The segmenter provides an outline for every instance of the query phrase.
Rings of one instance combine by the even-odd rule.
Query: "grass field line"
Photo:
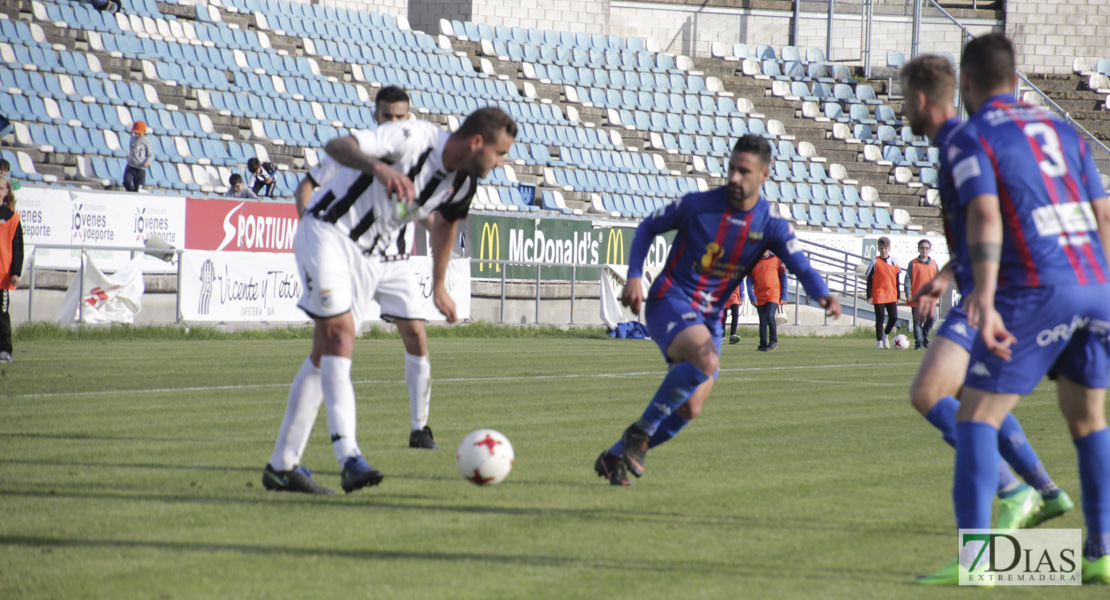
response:
[[[274,383],[244,384],[228,385],[133,389],[21,394],[1,397],[12,399],[23,399],[65,397],[98,396],[114,394],[146,394],[255,389],[260,388],[287,388],[292,382],[285,381]],[[433,378],[433,383],[463,382],[486,382],[532,380],[638,377],[661,374],[659,370],[617,373],[577,373],[542,375],[519,375],[474,377]],[[855,363],[847,364],[807,365],[721,368],[720,373],[743,372],[776,371],[891,366],[891,363]],[[371,384],[405,384],[404,378],[398,379],[367,379],[351,381],[354,385]],[[845,383],[829,381],[798,380],[817,383]]]

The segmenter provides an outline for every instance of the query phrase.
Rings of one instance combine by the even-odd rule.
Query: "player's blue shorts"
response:
[[[952,306],[937,331],[935,335],[945,338],[960,345],[966,351],[970,351],[975,339],[978,337],[978,329],[972,327],[968,324],[966,312],[960,306]]]
[[[994,303],[1009,331],[1018,339],[1012,348],[1013,358],[1008,362],[992,354],[978,336],[971,350],[965,386],[993,392],[1025,395],[1031,392],[1049,370],[1082,386],[1093,388],[1106,388],[1110,380],[1110,283],[1090,286],[1075,285],[1040,288],[1021,288],[999,291]]]
[[[718,355],[720,355],[723,329],[719,313],[707,316],[692,307],[689,300],[669,297],[658,299],[648,299],[645,304],[645,321],[652,339],[656,342],[668,363],[672,362],[666,351],[677,335],[690,326],[703,325],[707,327],[715,343]]]

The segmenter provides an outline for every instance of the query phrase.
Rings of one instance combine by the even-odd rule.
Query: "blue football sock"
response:
[[[993,496],[998,487],[998,464],[1000,460],[997,441],[998,431],[989,424],[973,421],[964,421],[956,424],[956,452],[953,497],[958,529],[988,529],[991,525]]]
[[[1008,465],[1005,460],[1000,460],[997,467],[999,480],[997,490],[999,497],[1006,497],[1020,489],[1020,481]]]
[[[1038,490],[1042,495],[1049,494],[1057,489],[1042,463],[1026,437],[1020,424],[1012,414],[1008,414],[1002,423],[999,432],[998,444],[1000,453],[1007,463],[1030,485]]]
[[[958,400],[951,396],[943,396],[930,410],[925,416],[928,421],[941,431],[943,440],[951,446],[955,447],[955,437],[956,415],[959,405]]]
[[[676,412],[667,417],[660,425],[649,441],[649,449],[655,447],[668,441],[680,432],[690,421],[686,419]]]
[[[636,425],[649,435],[653,435],[662,421],[672,414],[674,410],[680,407],[691,397],[698,386],[709,379],[708,375],[687,360],[672,367]]]
[[[1095,559],[1110,553],[1110,429],[1105,428],[1073,441],[1077,449],[1079,473],[1082,491],[1082,505],[1088,532],[1088,538],[1084,552],[1087,559]]]

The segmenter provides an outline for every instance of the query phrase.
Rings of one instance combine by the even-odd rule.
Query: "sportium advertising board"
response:
[[[577,281],[596,282],[600,275],[597,265],[612,264],[627,264],[635,227],[597,226],[586,220],[495,217],[470,214],[470,232],[468,238],[472,278],[501,279],[503,268],[505,279],[536,279],[536,266],[503,265],[485,262],[491,260],[504,260],[531,263],[574,263],[596,267],[578,268],[574,274]],[[649,249],[645,265],[649,268],[664,263],[674,234],[669,232],[666,236],[656,236]],[[541,267],[541,280],[570,280],[573,273],[571,267]]]

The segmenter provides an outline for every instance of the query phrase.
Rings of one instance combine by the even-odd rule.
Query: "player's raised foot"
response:
[[[14,359],[11,353],[3,350],[0,354],[0,363],[12,363]]]
[[[377,485],[383,480],[384,474],[370,465],[362,456],[352,456],[345,461],[341,476],[341,484],[344,491],[348,493],[355,491],[364,487]]]
[[[439,446],[435,441],[431,429],[426,425],[422,429],[410,431],[409,446],[412,448],[438,450]]]
[[[1090,560],[1085,557],[1082,560],[1082,582],[1085,584],[1110,584],[1110,555],[1105,555],[1095,560]]]
[[[1041,505],[1029,518],[1023,527],[1030,528],[1034,528],[1047,521],[1062,516],[1075,508],[1075,502],[1062,490],[1057,490],[1054,497],[1044,497]]]
[[[621,458],[630,473],[637,477],[642,477],[644,470],[644,465],[651,436],[633,424],[628,427],[622,435],[621,440],[624,446],[624,451]]]
[[[595,471],[599,477],[607,478],[612,486],[629,486],[633,484],[628,478],[626,469],[620,457],[611,455],[607,450],[600,454],[595,463]]]
[[[740,339],[740,336],[736,334],[732,334],[729,338],[729,344],[735,344],[739,343]]]
[[[954,559],[946,564],[933,574],[917,576],[914,583],[921,585],[940,586],[955,586],[959,585],[959,566],[958,559]]]
[[[995,528],[1000,529],[1018,529],[1027,526],[1027,523],[1034,513],[1041,507],[1042,501],[1040,494],[1029,485],[1022,483],[1017,489],[1003,497],[999,497],[999,506],[998,517]]]
[[[317,483],[312,477],[311,471],[304,467],[298,467],[288,471],[277,471],[268,463],[263,472],[262,481],[264,488],[271,491],[284,491],[297,492],[321,495],[329,495],[336,494],[333,490]]]

